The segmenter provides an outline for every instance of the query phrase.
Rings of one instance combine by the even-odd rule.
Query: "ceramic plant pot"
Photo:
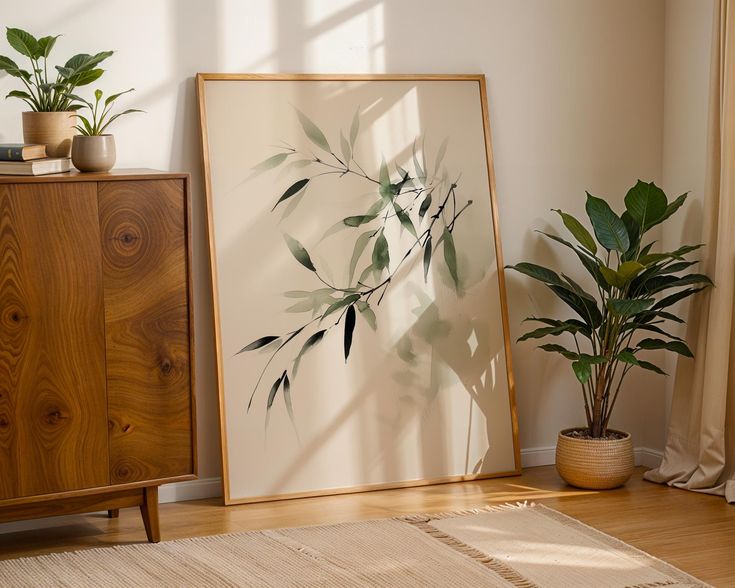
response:
[[[556,451],[556,467],[559,474],[568,484],[581,488],[598,490],[615,488],[625,484],[634,471],[634,456],[631,434],[610,429],[610,433],[616,434],[618,438],[593,439],[568,436],[573,432],[582,430],[582,428],[562,430],[558,436]]]
[[[116,153],[114,136],[106,133],[105,135],[89,136],[78,135],[74,137],[72,149],[72,162],[79,171],[86,172],[102,172],[109,171],[114,165],[116,158]]]
[[[46,145],[46,153],[48,157],[69,157],[72,147],[72,140],[76,133],[77,115],[74,111],[54,112],[38,112],[28,111],[22,113],[23,137],[25,143]]]

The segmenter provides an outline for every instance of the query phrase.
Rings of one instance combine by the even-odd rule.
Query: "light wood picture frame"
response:
[[[520,474],[520,458],[507,310],[485,81],[484,75],[385,75],[233,74],[199,73],[197,79],[212,275],[225,504],[234,504]]]

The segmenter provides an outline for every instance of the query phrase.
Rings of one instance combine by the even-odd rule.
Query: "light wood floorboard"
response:
[[[219,499],[213,499],[160,505],[160,521],[163,540],[258,529],[309,525],[391,517],[410,513],[450,511],[506,502],[535,501],[556,509],[656,556],[716,586],[735,586],[735,506],[729,505],[720,497],[697,494],[644,482],[641,467],[624,488],[603,492],[585,491],[567,487],[557,476],[552,466],[527,469],[522,476],[517,477],[326,497],[301,499],[240,506],[223,507]],[[11,527],[0,525],[0,559],[145,541],[145,533],[138,509],[122,509],[119,518],[109,519],[106,513],[59,518],[52,527],[2,533]]]

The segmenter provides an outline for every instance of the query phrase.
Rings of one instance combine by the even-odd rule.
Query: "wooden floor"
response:
[[[529,468],[519,477],[317,498],[309,498],[251,505],[224,507],[215,499],[161,505],[161,527],[164,540],[256,529],[297,526],[390,517],[411,513],[449,511],[505,502],[535,501],[559,510],[668,562],[716,586],[735,586],[735,506],[726,504],[723,498],[692,493],[643,482],[641,468],[624,488],[605,492],[582,491],[565,486],[550,467]],[[6,532],[11,527],[0,525],[0,559],[145,541],[145,532],[137,509],[126,509],[117,520],[96,514],[57,519],[50,528]]]

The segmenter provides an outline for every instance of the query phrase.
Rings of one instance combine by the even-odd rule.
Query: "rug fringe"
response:
[[[534,506],[536,504],[525,502],[509,503],[498,505],[490,505],[483,507],[449,512],[419,515],[409,515],[396,518],[412,525],[456,551],[478,562],[517,588],[540,588],[537,584],[526,578],[512,568],[501,561],[463,542],[431,525],[431,521],[467,515],[520,509]]]

